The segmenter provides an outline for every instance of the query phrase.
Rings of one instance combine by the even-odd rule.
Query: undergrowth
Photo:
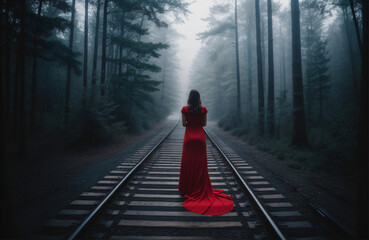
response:
[[[247,128],[229,120],[225,121],[220,120],[218,124],[221,128],[229,132],[233,135],[252,145],[256,146],[260,150],[268,152],[275,156],[284,164],[293,169],[298,169],[312,171],[322,171],[329,172],[341,175],[352,175],[354,171],[354,154],[355,142],[351,139],[355,139],[353,133],[354,129],[344,131],[338,130],[336,125],[327,127],[317,126],[311,128],[308,135],[310,146],[305,148],[297,148],[291,145],[291,132],[277,132],[275,137],[267,136],[259,136],[257,132],[257,128]]]

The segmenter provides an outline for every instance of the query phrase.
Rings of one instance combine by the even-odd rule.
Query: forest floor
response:
[[[156,124],[149,129],[139,134],[127,134],[121,137],[119,142],[93,147],[83,144],[72,145],[68,136],[62,135],[50,135],[40,134],[29,137],[28,142],[29,155],[24,161],[13,161],[7,168],[6,176],[10,194],[11,210],[13,218],[8,221],[13,221],[17,235],[13,237],[28,238],[36,233],[45,221],[50,220],[62,207],[66,205],[95,183],[124,159],[135,152],[155,135],[156,132],[167,124],[167,119],[161,122]]]
[[[266,151],[261,150],[258,146],[249,144],[247,141],[243,140],[239,137],[235,136],[219,127],[215,122],[209,122],[208,127],[223,141],[237,153],[241,156],[249,156],[254,162],[286,183],[302,195],[307,202],[312,203],[322,209],[342,227],[353,235],[354,231],[356,210],[355,206],[357,193],[357,187],[355,181],[355,176],[345,175],[340,174],[340,171],[321,169],[323,170],[316,169],[312,170],[304,169],[297,169],[290,166],[290,162],[281,160],[276,156]],[[309,161],[314,161],[314,159],[309,159]]]

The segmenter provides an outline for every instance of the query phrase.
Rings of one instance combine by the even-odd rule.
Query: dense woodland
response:
[[[271,139],[280,143],[294,146],[322,152],[324,159],[337,161],[351,161],[355,150],[358,130],[361,68],[362,20],[361,4],[358,0],[351,6],[349,1],[322,1],[314,0],[292,1],[292,10],[283,8],[277,2],[245,0],[239,3],[232,1],[219,1],[214,4],[207,19],[210,30],[198,35],[206,44],[199,52],[192,69],[191,78],[193,88],[198,88],[203,95],[204,102],[209,109],[213,117],[220,118],[220,125],[239,134],[249,135],[250,140]]]
[[[347,176],[361,172],[362,205],[366,206],[363,211],[367,226],[368,181],[367,177],[368,165],[367,137],[368,129],[368,67],[368,1],[338,0],[291,0],[288,8],[283,8],[279,2],[268,0],[215,1],[207,18],[208,30],[198,34],[199,38],[205,43],[198,53],[194,61],[190,79],[192,88],[198,89],[202,94],[203,103],[209,110],[209,118],[219,118],[219,125],[265,150],[272,152],[292,168],[301,168]],[[363,226],[362,232],[367,232]]]
[[[190,75],[189,87],[200,91],[203,105],[209,109],[209,119],[216,119],[221,127],[243,137],[263,149],[275,153],[279,158],[289,162],[290,167],[327,170],[337,169],[339,174],[348,175],[358,173],[363,178],[367,177],[368,161],[367,143],[368,123],[368,0],[292,0],[286,9],[276,1],[266,0],[214,0],[207,19],[209,29],[197,35],[204,43],[194,60]],[[1,119],[2,153],[11,156],[17,154],[22,157],[27,156],[28,144],[34,134],[49,133],[70,135],[74,141],[83,141],[95,144],[109,142],[117,134],[143,131],[178,109],[180,57],[177,53],[176,40],[182,36],[173,28],[172,23],[184,20],[189,2],[177,0],[1,0],[0,55]],[[367,181],[362,181],[364,192],[363,202],[367,203]]]
[[[178,34],[170,25],[172,21],[177,21],[187,13],[186,4],[178,0],[146,1],[116,0],[64,1],[60,0],[16,1],[1,1],[1,77],[2,135],[8,144],[6,148],[26,155],[27,145],[27,137],[37,132],[54,132],[59,134],[63,132],[81,140],[99,144],[107,141],[119,133],[140,131],[165,118],[176,103],[176,93],[175,88],[178,84],[176,74],[177,65],[175,39]]]

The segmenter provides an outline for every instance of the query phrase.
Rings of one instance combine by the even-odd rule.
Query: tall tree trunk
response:
[[[285,61],[285,42],[283,41],[281,27],[280,29],[280,35],[282,39],[281,38],[282,49],[281,47],[282,55],[281,53],[282,59],[282,82],[281,80],[282,90],[284,91],[286,90],[286,86],[285,81],[286,83],[286,78]]]
[[[0,120],[0,130],[2,134],[0,136],[0,140],[4,143],[6,138],[4,132],[4,131],[6,127],[4,124],[6,116],[5,115],[4,94],[5,87],[3,75],[3,59],[1,56],[0,61],[0,115],[1,113]],[[3,14],[4,4],[3,0],[1,0],[0,3],[0,10],[1,8],[0,15],[0,51],[4,53],[3,44],[4,26],[6,26],[7,22],[7,17],[5,17],[4,24],[3,23]],[[4,152],[5,148],[4,144],[1,144],[0,149],[0,156],[3,160],[5,156]]]
[[[239,55],[239,51],[238,32],[238,24],[237,5],[237,0],[235,0],[235,38],[236,44],[235,48],[236,54],[236,64],[237,82],[237,108],[236,117],[239,121],[241,117],[241,102],[240,83],[240,72]]]
[[[6,128],[5,129],[4,136],[6,137],[10,137],[10,90],[10,38],[10,26],[9,5],[9,1],[6,1],[5,18],[5,43],[4,47],[5,49],[4,78],[5,85],[4,94],[4,120]]]
[[[249,26],[247,30],[248,34],[247,39],[247,66],[248,86],[248,96],[247,94],[248,100],[248,117],[247,115],[248,121],[248,129],[251,125],[252,115],[252,104],[253,100],[252,82],[252,63],[251,36],[252,38],[251,30],[250,25],[251,27],[251,22],[249,22],[248,26]]]
[[[118,73],[120,77],[122,73],[122,68],[123,62],[122,64],[123,52],[123,48],[121,44],[119,46],[119,66]],[[122,19],[121,29],[121,33],[120,34],[122,39],[124,37],[124,33],[125,29],[124,30],[125,22],[125,12],[123,12]]]
[[[119,65],[119,56],[120,50],[119,45],[116,45],[114,51],[115,57],[114,57],[116,61],[114,64],[114,74],[117,74],[118,73]]]
[[[100,85],[101,90],[100,91],[100,95],[103,96],[105,95],[105,86],[106,68],[106,47],[107,29],[107,16],[108,0],[105,0],[104,4],[103,19],[103,26],[102,45],[102,53],[101,72],[101,78],[100,82],[101,86]]]
[[[318,79],[319,83],[318,81],[319,87],[319,121],[322,125],[322,99],[323,101],[322,96],[322,90],[323,92],[322,85],[322,80],[320,75],[319,73]]]
[[[308,146],[308,141],[307,139],[304,106],[303,85],[302,73],[301,52],[300,25],[300,21],[299,0],[291,0],[291,11],[292,33],[292,64],[293,72],[292,70],[293,84],[293,128],[292,145],[303,147]]]
[[[22,0],[20,3],[20,11],[21,15],[20,16],[19,49],[20,56],[19,67],[20,92],[20,116],[19,114],[20,120],[20,155],[21,157],[25,157],[26,153],[26,142],[25,135],[26,137],[25,115],[25,28],[26,6],[26,0]]]
[[[352,44],[351,36],[349,26],[349,20],[346,7],[343,7],[343,13],[346,36],[348,41],[349,54],[350,56],[351,69],[353,86],[353,95],[354,93],[353,99],[358,102],[359,100],[358,88],[356,70],[356,66],[355,59],[353,51]]]
[[[72,62],[70,59],[68,62],[67,71],[66,90],[65,110],[65,116],[64,123],[66,124],[68,123],[69,113],[69,105],[70,95],[71,75]],[[74,33],[75,21],[75,11],[76,13],[75,4],[76,0],[72,0],[72,4],[71,23],[70,29],[69,46],[70,50],[73,50]]]
[[[313,65],[313,41],[311,32],[309,32],[307,37],[306,40],[306,90],[306,96],[305,96],[307,104],[306,109],[307,107],[306,114],[307,112],[306,122],[306,126],[308,132],[309,130],[312,122],[313,116],[312,118],[313,113],[312,112],[313,100],[314,90],[313,92],[314,87],[312,71],[312,70],[317,66]],[[313,18],[314,18],[311,12],[311,7],[309,7],[308,10],[308,19],[307,23],[308,25],[308,29],[313,29]]]
[[[271,0],[268,0],[268,69],[268,94],[267,117],[268,131],[270,135],[274,135],[274,64],[273,43],[273,38],[272,17],[272,7]]]
[[[114,63],[111,61],[110,60],[107,64],[106,68],[108,69],[107,74],[105,74],[109,77],[106,79],[110,79],[109,78],[113,72],[114,66],[113,67]],[[112,59],[113,61],[114,57],[114,45],[110,43],[110,45],[108,49],[108,59]]]
[[[362,44],[360,34],[358,23],[355,12],[353,0],[350,0],[350,6],[353,18],[355,29],[357,39],[360,52],[361,55],[362,53]]]
[[[168,51],[167,50],[163,50],[166,52],[164,52],[164,56],[162,62],[162,82],[161,86],[162,84],[161,95],[161,100],[164,101],[165,95],[165,90],[166,84],[165,86],[166,74],[166,68],[168,55]],[[165,41],[166,40],[162,41],[165,42]]]
[[[38,18],[37,23],[37,27],[34,33],[33,53],[32,60],[33,58],[32,75],[32,90],[31,109],[31,126],[34,127],[35,122],[36,102],[36,81],[37,61],[37,41],[36,43],[38,36],[38,29],[40,26],[40,20],[42,8],[43,0],[39,0],[39,2],[37,14]]]
[[[247,64],[247,78],[248,82],[247,99],[247,128],[250,129],[252,121],[253,114],[252,109],[253,96],[252,85],[252,71],[253,73],[252,64],[252,39],[252,18],[251,14],[247,14],[245,31],[247,34],[247,44],[246,48],[247,54],[247,60],[246,58]]]
[[[85,0],[85,14],[84,33],[84,56],[83,75],[83,104],[84,106],[86,102],[87,84],[87,77],[88,59],[88,9],[89,1],[87,0]]]
[[[142,28],[144,21],[145,16],[143,13],[142,16],[140,24],[140,30]],[[139,43],[141,40],[142,35],[140,34],[139,33],[137,40]]]
[[[95,33],[94,50],[93,60],[92,75],[92,79],[91,84],[93,87],[96,83],[96,73],[97,65],[98,47],[99,33],[100,15],[100,10],[101,0],[98,0],[97,3],[96,23],[95,29]]]
[[[283,90],[283,65],[282,67],[283,57],[282,58],[283,53],[282,48],[283,40],[281,27],[281,23],[279,23],[279,32],[280,40],[279,38],[280,44],[278,48],[279,50],[279,81],[279,89],[280,91]]]
[[[110,82],[111,77],[114,72],[114,65],[115,65],[112,61],[108,61],[110,62],[107,62],[107,71],[106,76],[107,76],[105,85],[106,87],[105,91],[109,101],[110,99],[111,101],[112,93],[110,90],[111,87]],[[107,58],[110,59],[114,60],[115,59],[114,56],[115,51],[113,50],[115,49],[114,45],[110,43],[108,49]]]
[[[360,112],[359,116],[358,149],[357,160],[358,164],[359,178],[357,213],[358,213],[357,222],[357,229],[358,237],[364,239],[368,239],[368,175],[368,105],[368,89],[369,67],[369,1],[362,1],[363,35],[363,42],[361,58],[361,72],[360,95]]]
[[[8,160],[7,153],[8,148],[6,144],[9,140],[8,135],[8,117],[9,116],[5,115],[7,106],[5,96],[3,95],[3,91],[7,92],[6,83],[7,79],[3,79],[3,59],[6,65],[7,59],[0,58],[0,79],[2,80],[0,83],[1,94],[0,98],[1,106],[1,115],[0,119],[1,137],[2,143],[0,147],[0,156],[2,160],[0,162],[0,168],[2,169],[2,173],[0,177],[0,186],[2,190],[2,194],[3,196],[0,201],[0,209],[2,216],[1,235],[2,238],[10,238],[14,237],[15,228],[11,217],[8,216],[13,216],[12,210],[9,206],[11,205],[11,198],[6,196],[11,196],[11,192],[8,184],[9,180],[6,173],[10,161],[4,161]],[[9,26],[8,15],[8,3],[4,3],[4,1],[0,1],[0,10],[1,8],[0,17],[1,21],[0,28],[0,50],[6,52],[7,43],[6,42],[6,36],[5,39],[5,45],[3,45],[3,36],[8,34],[7,30]],[[3,10],[5,7],[5,17],[3,14]],[[3,22],[3,17],[4,19],[4,25]]]
[[[18,125],[19,121],[18,117],[19,111],[19,100],[18,102],[19,94],[19,79],[20,53],[20,49],[18,46],[16,56],[15,72],[14,77],[13,98],[13,111],[12,116],[13,114],[12,120],[12,124],[13,136],[14,136],[16,140],[18,136]]]
[[[264,93],[264,102],[267,101],[267,94],[265,94],[267,91],[266,71],[266,59],[265,42],[265,24],[264,19],[262,16],[260,19],[260,25],[261,31],[260,29],[261,45],[261,50],[262,62],[263,70],[262,68],[263,79],[264,83],[263,81]]]
[[[257,58],[258,80],[258,124],[259,134],[262,135],[264,134],[264,92],[263,75],[262,56],[261,51],[261,47],[260,26],[260,17],[259,0],[255,0],[255,4],[256,26],[256,34],[257,54]]]

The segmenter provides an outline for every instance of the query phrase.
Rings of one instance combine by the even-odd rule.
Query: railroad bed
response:
[[[122,163],[87,191],[81,194],[79,198],[73,201],[54,218],[46,224],[36,238],[86,238],[109,239],[244,239],[297,238],[318,237],[311,223],[275,188],[246,161],[233,152],[230,148],[213,134],[209,133],[206,139],[207,145],[208,169],[213,188],[224,189],[225,193],[233,197],[235,203],[233,212],[218,216],[209,216],[193,213],[185,209],[181,204],[186,198],[178,192],[178,184],[183,140],[185,128],[176,121],[171,124],[161,132],[148,144],[139,150],[128,159],[122,159]]]

